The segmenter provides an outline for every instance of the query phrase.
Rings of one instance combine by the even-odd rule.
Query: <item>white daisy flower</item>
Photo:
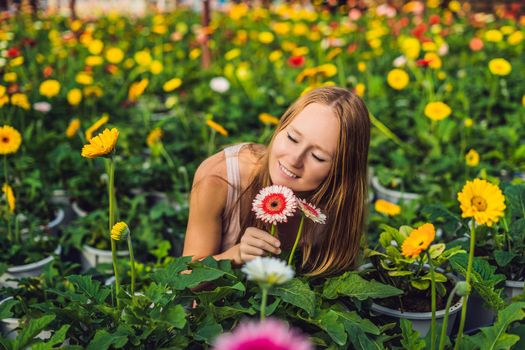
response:
[[[277,223],[287,222],[288,216],[292,216],[295,211],[297,204],[296,198],[292,190],[284,186],[278,185],[272,185],[262,189],[255,198],[252,204],[252,210],[256,213],[256,218],[276,226]]]
[[[322,213],[319,209],[312,204],[303,199],[298,199],[297,202],[299,208],[303,213],[306,217],[310,219],[316,223],[325,224],[326,222],[326,215]]]
[[[270,285],[276,285],[285,283],[294,277],[294,271],[291,267],[287,265],[285,261],[271,257],[258,257],[246,263],[242,269],[242,272],[246,274],[248,279],[261,284]]]
[[[210,83],[210,87],[213,91],[221,93],[223,93],[229,90],[230,86],[229,82],[226,78],[222,77],[216,77],[211,79]]]

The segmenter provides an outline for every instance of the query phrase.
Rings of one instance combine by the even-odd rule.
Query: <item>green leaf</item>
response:
[[[165,268],[157,271],[152,275],[152,279],[156,282],[160,284],[167,285],[171,286],[174,277],[179,276],[180,272],[184,271],[188,269],[188,263],[191,262],[191,257],[181,257],[176,259],[172,262]]]
[[[7,318],[9,318],[13,316],[13,314],[11,310],[15,305],[19,303],[19,301],[14,299],[10,299],[10,300],[5,301],[1,304],[0,305],[0,320]]]
[[[94,337],[85,350],[106,350],[111,347],[118,348],[122,348],[128,341],[129,331],[123,327],[119,327],[114,333],[110,333],[104,329],[97,330],[97,331]]]
[[[471,283],[473,287],[489,306],[494,309],[499,310],[503,308],[505,304],[501,296],[502,289],[496,289],[496,285],[506,279],[503,275],[495,274],[494,272],[496,267],[492,266],[485,260],[475,257],[474,257],[471,274]],[[468,255],[464,253],[453,255],[450,262],[455,271],[464,276],[466,276]]]
[[[175,304],[177,305],[172,305],[164,311],[162,315],[162,319],[169,323],[171,325],[176,328],[181,329],[186,325],[186,314],[184,308],[179,304]]]
[[[410,281],[411,285],[415,288],[419,290],[426,290],[428,289],[430,285],[430,281],[428,280],[419,279],[415,279]]]
[[[388,271],[388,275],[392,277],[399,277],[412,275],[413,273],[412,271],[400,270],[394,270],[392,271]]]
[[[349,338],[355,349],[369,350],[373,350],[384,349],[383,345],[369,339],[362,329],[355,325],[349,325],[351,326],[346,326],[346,330],[349,335]]]
[[[221,299],[223,299],[230,295],[234,293],[242,294],[241,292],[245,292],[246,288],[242,282],[238,282],[231,286],[222,286],[218,287],[213,290],[209,291],[204,291],[196,293],[197,296],[202,304],[209,305],[207,304],[212,304]]]
[[[403,291],[392,286],[383,284],[374,280],[370,281],[365,280],[355,272],[346,272],[340,276],[327,279],[323,287],[322,296],[327,299],[335,299],[341,296],[355,297],[360,300],[365,300],[369,298],[383,298],[403,294]]]
[[[473,336],[469,337],[469,340],[475,344],[481,349],[488,350],[503,350],[512,348],[520,339],[520,337],[514,334],[506,333],[511,323],[525,319],[525,302],[517,302],[509,305],[498,312],[497,319],[493,326],[481,328],[481,332]]]
[[[223,329],[221,325],[214,320],[213,316],[207,315],[201,324],[199,324],[199,328],[195,331],[193,335],[195,340],[204,341],[208,344],[212,344],[215,338],[222,333],[223,333]]]
[[[327,332],[332,339],[335,343],[341,346],[346,344],[347,340],[347,334],[344,327],[343,323],[339,321],[339,317],[335,310],[328,309],[323,309],[318,315],[318,316],[314,322],[317,325],[322,329]]]
[[[508,265],[514,258],[520,256],[516,254],[511,252],[498,250],[494,250],[494,257],[496,261],[496,262],[500,267],[504,267]]]
[[[31,346],[31,350],[49,350],[53,349],[55,345],[58,345],[63,343],[70,325],[63,325],[59,330],[54,333],[50,340],[44,343],[39,343]]]
[[[349,330],[352,328],[357,328],[364,332],[369,333],[375,335],[379,335],[381,332],[379,328],[368,319],[362,319],[356,311],[348,311],[341,308],[333,307],[332,309],[339,317],[341,323],[342,321],[350,337],[354,334]]]
[[[315,294],[310,288],[308,284],[296,278],[295,278],[284,284],[270,289],[269,294],[275,296],[281,297],[283,301],[298,307],[304,310],[311,316],[313,315],[315,307]]]
[[[55,315],[46,315],[42,317],[37,319],[31,319],[26,327],[22,327],[18,335],[13,344],[13,349],[17,350],[20,349],[24,349],[30,345],[35,341],[35,337],[51,323],[55,319]]]
[[[510,209],[511,215],[519,217],[525,217],[525,184],[519,184],[517,185],[513,185],[506,188],[504,192],[506,198],[507,204]]]
[[[223,306],[219,307],[214,305],[209,306],[211,310],[219,322],[232,317],[238,318],[242,315],[247,315],[254,316],[257,312],[256,310],[250,307],[245,307],[238,303],[233,304],[235,305]]]
[[[106,300],[107,296],[112,292],[108,288],[100,290],[100,281],[95,281],[89,276],[75,275],[67,276],[67,280],[74,284],[75,284],[77,290],[81,292],[89,298],[95,300],[98,304],[102,304]]]
[[[434,244],[430,246],[429,251],[430,255],[432,259],[436,259],[438,257],[442,254],[446,247],[446,245],[442,243],[438,243],[440,244]]]
[[[425,341],[420,338],[419,332],[413,330],[412,324],[410,320],[404,319],[400,319],[400,326],[402,333],[402,337],[401,342],[403,349],[410,350],[420,350],[425,349],[426,345]]]
[[[211,257],[208,257],[202,261],[192,262],[190,265],[191,273],[185,274],[180,274],[180,272],[188,268],[184,264],[192,258],[184,257],[185,261],[180,259],[169,265],[165,270],[156,272],[153,276],[153,279],[158,283],[165,284],[176,290],[182,290],[188,288],[193,288],[204,282],[215,280],[225,275],[227,275],[235,279],[238,278],[233,273],[231,269],[231,262],[228,260],[217,261]]]

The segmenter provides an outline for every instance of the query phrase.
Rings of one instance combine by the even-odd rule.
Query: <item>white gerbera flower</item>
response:
[[[326,215],[322,213],[319,209],[312,204],[303,199],[298,199],[297,204],[300,209],[306,217],[310,219],[316,223],[325,224],[326,220]]]
[[[295,211],[297,204],[296,198],[292,190],[287,187],[279,185],[272,185],[262,189],[255,198],[252,204],[252,210],[256,213],[256,218],[273,225],[287,221],[288,216],[292,216]]]
[[[33,104],[33,109],[40,112],[45,113],[49,112],[51,109],[51,104],[47,102],[43,101],[39,102],[37,102]]]
[[[221,93],[223,93],[229,90],[230,86],[230,84],[228,80],[224,77],[216,77],[211,79],[210,83],[210,87],[213,91]]]
[[[393,66],[396,67],[404,67],[407,62],[407,60],[405,56],[402,55],[398,57],[393,61]]]
[[[294,275],[294,270],[283,261],[279,259],[271,257],[258,257],[246,263],[242,270],[242,272],[246,274],[248,279],[261,284],[270,285],[275,285],[282,284],[292,279]]]

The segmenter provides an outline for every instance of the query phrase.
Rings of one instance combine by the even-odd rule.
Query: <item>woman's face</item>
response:
[[[290,124],[276,135],[269,155],[269,172],[273,184],[286,186],[297,192],[311,191],[317,188],[328,175],[335,155],[339,134],[339,121],[330,107],[317,103],[312,103],[305,108],[292,120]]]

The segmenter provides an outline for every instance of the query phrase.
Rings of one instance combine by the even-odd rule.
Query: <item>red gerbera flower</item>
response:
[[[428,67],[430,63],[433,60],[429,59],[418,59],[416,62],[418,66],[423,67]]]
[[[263,188],[255,198],[252,204],[252,210],[255,212],[256,218],[276,226],[277,223],[287,222],[288,216],[292,216],[295,211],[297,204],[297,202],[292,190],[284,186],[277,185],[274,185]]]
[[[322,213],[319,209],[312,204],[303,199],[298,199],[297,203],[299,208],[306,217],[307,217],[316,223],[325,224],[326,220],[326,215]]]
[[[16,47],[12,47],[7,50],[7,57],[10,58],[14,58],[20,56],[20,50]]]
[[[291,67],[298,68],[305,64],[305,57],[303,56],[292,56],[287,60]]]
[[[431,25],[438,24],[440,23],[440,19],[439,15],[434,14],[429,17],[429,22]]]

